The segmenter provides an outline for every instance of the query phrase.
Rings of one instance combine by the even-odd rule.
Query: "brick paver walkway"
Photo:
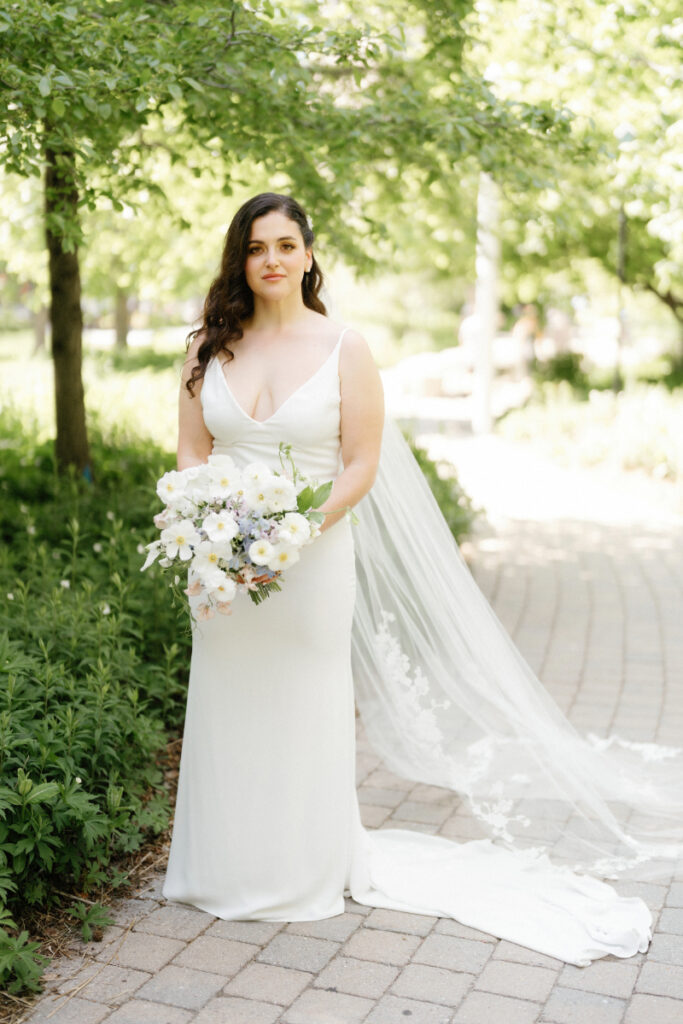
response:
[[[354,1024],[495,1024],[679,1024],[683,1019],[683,875],[666,884],[613,883],[622,894],[640,894],[655,913],[656,931],[648,953],[623,960],[610,956],[581,969],[446,920],[362,907],[348,901],[346,914],[320,922],[284,924],[229,922],[161,900],[161,874],[154,883],[116,908],[116,925],[107,929],[102,943],[74,946],[74,955],[51,966],[46,991],[26,1018],[32,1024],[187,1024]],[[558,471],[516,447],[482,439],[440,442],[456,460],[467,488],[491,513],[467,546],[479,582],[505,626],[577,728],[604,734],[611,729],[628,738],[679,744],[683,738],[683,637],[682,632],[683,538],[668,489],[636,495],[631,485]],[[385,770],[358,730],[358,784],[366,826],[400,825],[464,840],[481,834],[451,793],[398,778]],[[533,483],[546,499],[529,500]]]

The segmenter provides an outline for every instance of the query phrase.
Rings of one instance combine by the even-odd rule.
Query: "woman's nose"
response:
[[[269,250],[267,254],[267,260],[266,258],[267,265],[271,266],[275,265],[279,262],[277,252],[274,250]]]

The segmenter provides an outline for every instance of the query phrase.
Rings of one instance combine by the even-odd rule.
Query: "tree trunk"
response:
[[[117,284],[115,296],[115,346],[117,350],[126,350],[128,346],[128,342],[127,338],[129,329],[130,319],[128,304],[128,294],[127,290]]]
[[[50,315],[54,369],[56,416],[56,457],[59,470],[64,471],[71,466],[88,480],[92,479],[92,473],[86,425],[82,371],[82,325],[80,272],[77,246],[70,252],[65,250],[65,238],[60,226],[64,219],[76,221],[78,196],[74,178],[73,153],[59,153],[47,148],[45,192],[46,236],[49,256]]]
[[[479,181],[477,217],[475,312],[478,331],[474,372],[474,385],[472,399],[472,428],[475,433],[489,433],[492,428],[493,343],[496,331],[498,306],[498,270],[500,255],[500,244],[498,234],[498,194],[497,185],[487,173],[481,171]]]
[[[33,357],[45,350],[46,344],[46,331],[49,311],[47,305],[41,305],[35,315],[33,320],[34,336],[34,344],[32,355]]]

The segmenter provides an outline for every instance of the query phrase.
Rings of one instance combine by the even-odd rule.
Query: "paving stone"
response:
[[[133,967],[153,974],[165,965],[184,948],[185,943],[176,939],[136,932],[129,932],[118,946],[111,962],[118,966]],[[98,953],[97,959],[108,961],[113,951],[110,944]]]
[[[459,1004],[475,979],[472,975],[421,964],[412,963],[403,968],[399,976],[392,986],[391,993],[398,996],[433,1002],[453,1007]]]
[[[344,947],[343,954],[347,956],[402,966],[408,962],[421,942],[418,936],[376,929],[364,928],[354,934]]]
[[[452,812],[455,807],[460,805],[460,798],[451,790],[440,787],[419,783],[410,790],[409,797],[410,800],[422,803],[440,803],[449,807]]]
[[[50,995],[41,999],[39,1003],[35,1005],[30,1015],[26,1020],[26,1024],[98,1024],[112,1011],[109,1007],[75,996],[69,999],[61,995]]]
[[[417,823],[440,825],[451,815],[452,809],[446,806],[428,803],[421,803],[414,801],[405,801],[394,810],[392,817],[395,821],[407,821]]]
[[[116,1005],[130,998],[137,989],[151,978],[151,974],[113,965],[90,964],[77,975],[59,985],[59,993],[66,994],[78,987],[80,996],[92,1001]],[[88,984],[81,990],[80,985],[89,979]]]
[[[281,1019],[284,1024],[352,1024],[363,1021],[373,1006],[373,1000],[343,993],[331,992],[321,989],[308,989],[284,1013]]]
[[[642,967],[636,983],[636,991],[645,993],[665,995],[677,999],[683,1000],[683,965],[679,966],[653,962],[646,962]],[[683,1004],[681,1010],[681,1018],[683,1021]]]
[[[278,1004],[287,1007],[310,983],[314,978],[314,974],[273,965],[252,962],[225,985],[224,993]]]
[[[495,936],[464,925],[453,919],[440,919],[434,929],[435,933],[473,939],[479,941],[489,942],[494,944],[499,941]]]
[[[491,955],[492,947],[490,943],[481,942],[433,933],[425,938],[413,957],[414,962],[427,964],[431,966],[444,967],[452,970],[477,974],[481,971]]]
[[[364,827],[368,829],[378,828],[384,824],[388,820],[390,812],[388,808],[366,804],[359,805],[361,821]]]
[[[559,976],[558,981],[560,985],[621,998],[628,998],[632,993],[638,974],[638,966],[627,962],[617,962],[600,959],[585,967],[577,967],[569,964],[564,967]]]
[[[333,989],[350,994],[372,998],[380,998],[399,974],[399,969],[395,966],[343,956],[338,956],[333,959],[314,981],[314,986],[329,989]]]
[[[371,911],[364,923],[366,927],[376,928],[387,931],[394,931],[425,936],[433,929],[437,921],[435,917],[407,913],[388,909],[377,908]]]
[[[671,885],[666,896],[666,904],[669,906],[683,908],[683,882],[674,882]]]
[[[619,895],[629,897],[640,897],[645,902],[649,909],[654,911],[660,909],[664,904],[667,894],[667,886],[651,883],[628,880],[616,880],[609,883]]]
[[[415,785],[414,780],[405,779],[392,773],[380,766],[367,777],[366,782],[368,785],[379,788],[395,789],[399,789],[405,792],[412,790]]]
[[[217,919],[205,933],[209,937],[232,939],[260,945],[264,945],[284,928],[284,923],[274,922],[248,921],[228,921]]]
[[[164,1003],[183,1008],[198,1010],[214,996],[218,993],[225,983],[225,977],[207,972],[174,965],[170,965],[164,968],[138,991],[138,998]]]
[[[289,934],[279,934],[273,938],[257,957],[258,961],[273,964],[284,967],[290,967],[305,971],[317,972],[323,968],[339,949],[338,944],[325,940]]]
[[[533,1024],[538,1019],[541,1008],[538,1004],[524,1000],[511,998],[480,991],[472,991],[464,1000],[458,1009],[453,1019],[454,1024]]]
[[[556,986],[553,990],[549,999],[543,1008],[542,1021],[554,1024],[620,1024],[627,1004],[623,1001],[604,995]]]
[[[681,1024],[683,1014],[680,1001],[662,996],[635,994],[630,1001],[622,1024]]]
[[[373,908],[356,902],[349,896],[345,896],[345,912],[361,914],[361,915],[368,916]]]
[[[157,909],[150,913],[135,925],[135,932],[145,932],[177,939],[189,940],[193,939],[207,929],[214,919],[213,915],[207,914],[176,905],[168,905]]]
[[[212,972],[230,978],[260,951],[260,946],[234,940],[203,936],[199,936],[185,947],[183,951],[175,958],[174,965]]]
[[[193,1012],[175,1007],[135,999],[129,1001],[107,1018],[106,1024],[187,1024],[194,1019]]]
[[[670,908],[664,907],[661,912],[657,922],[657,930],[667,933],[679,935],[683,935],[683,909]]]
[[[541,1002],[547,998],[557,979],[556,973],[548,968],[509,963],[501,960],[494,960],[487,963],[475,984],[476,988],[494,993]]]
[[[139,893],[140,896],[159,900],[163,900],[163,895],[162,891],[165,880],[165,873],[158,873],[154,878],[147,883]]]
[[[499,940],[493,952],[493,958],[524,964],[549,967],[558,970],[564,966],[564,962],[526,947],[504,940]]]
[[[273,1024],[280,1019],[281,1008],[267,1003],[254,1001],[236,997],[218,997],[211,1000],[194,1018],[193,1024]]]
[[[380,788],[371,786],[364,784],[358,791],[358,795],[359,803],[363,804],[380,806],[386,808],[394,808],[404,800],[406,796],[405,791],[398,789]]]
[[[451,1024],[453,1010],[433,1003],[428,1003],[389,995],[385,995],[375,1007],[367,1018],[367,1024],[398,1024],[403,1021],[410,1024]]]
[[[118,901],[107,908],[109,915],[113,920],[115,924],[128,926],[133,919],[142,920],[159,907],[157,901],[150,899],[129,898],[124,900]]]
[[[304,935],[317,938],[328,939],[332,941],[346,941],[350,936],[364,921],[360,916],[347,913],[318,921],[304,922],[293,922],[287,926],[285,932],[291,934]]]
[[[663,934],[654,934],[647,952],[648,960],[674,964],[679,965],[683,963],[683,936]]]

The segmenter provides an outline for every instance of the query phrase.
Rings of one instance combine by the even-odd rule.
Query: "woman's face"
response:
[[[312,250],[306,250],[299,225],[280,211],[271,211],[252,222],[245,266],[246,281],[254,294],[268,300],[280,300],[295,292],[300,292],[304,272],[312,266]]]

